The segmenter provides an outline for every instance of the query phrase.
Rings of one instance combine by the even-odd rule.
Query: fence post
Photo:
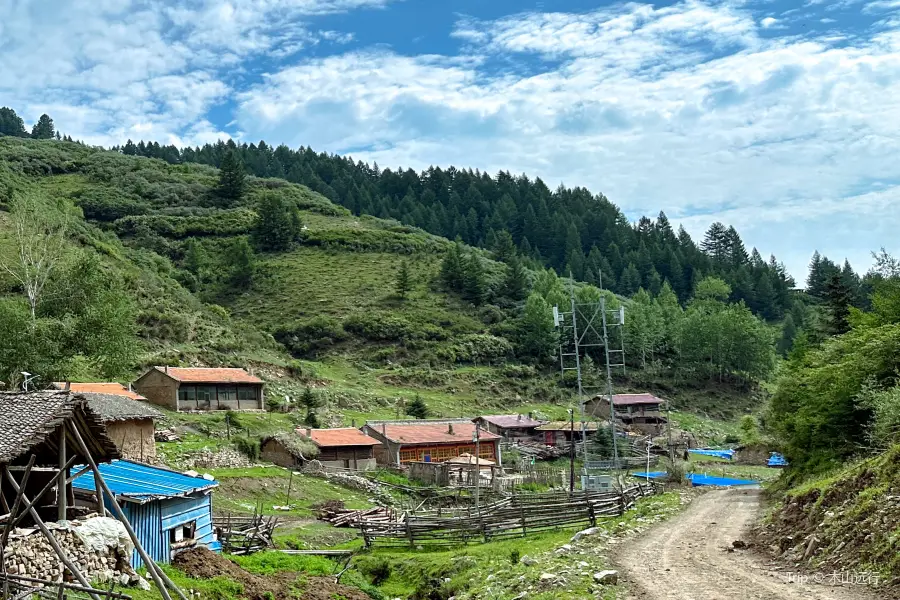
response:
[[[526,524],[527,524],[525,513],[524,505],[520,505],[520,510],[522,526],[522,532],[524,538],[527,534]]]
[[[618,501],[619,503],[619,516],[624,515],[625,509],[625,495],[624,490],[619,493]]]
[[[596,516],[593,503],[588,502],[588,513],[591,527],[596,527]]]
[[[414,547],[414,540],[411,527],[410,520],[409,511],[405,511],[405,519],[406,531],[410,546],[410,547]]]

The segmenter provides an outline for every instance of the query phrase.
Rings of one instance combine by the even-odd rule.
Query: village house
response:
[[[552,421],[539,425],[536,429],[540,441],[549,446],[569,445],[574,438],[575,443],[583,440],[583,435],[589,437],[596,434],[596,433],[601,424],[595,421],[587,421],[583,423],[577,421],[573,424],[569,421]]]
[[[0,491],[3,506],[12,506],[17,495],[8,477],[21,484],[26,466],[33,454],[35,458],[23,494],[33,501],[39,514],[54,521],[73,518],[87,511],[74,507],[72,487],[68,479],[73,465],[88,462],[73,434],[76,430],[95,461],[108,461],[118,457],[118,450],[108,435],[100,417],[89,405],[85,396],[65,391],[35,391],[20,393],[0,393],[0,478]],[[23,523],[28,526],[34,520],[26,515]]]
[[[118,383],[68,383],[56,382],[53,386],[61,390],[68,389],[72,392],[84,395],[87,399],[90,406],[101,418],[107,429],[107,433],[116,445],[122,457],[127,459],[152,463],[156,461],[155,428],[155,421],[162,418],[162,414],[147,403],[143,396]]]
[[[264,408],[263,381],[254,375],[240,368],[204,368],[162,367],[158,366],[152,368],[138,378],[134,383],[135,389],[153,403],[176,411],[205,410],[244,410],[253,409],[260,410]]]
[[[214,551],[221,551],[221,545],[216,538],[212,523],[211,491],[219,485],[215,480],[191,476],[160,467],[124,460],[116,460],[109,463],[98,465],[103,478],[122,509],[149,558],[157,562],[168,563],[177,552],[199,545],[205,546]],[[77,501],[93,504],[97,502],[94,475],[87,473],[75,479],[72,484]],[[136,549],[131,558],[132,567],[138,568],[144,565]],[[106,497],[105,502],[107,509],[111,510],[111,501]]]
[[[501,436],[508,441],[514,441],[535,439],[537,437],[536,428],[543,423],[532,418],[531,414],[525,415],[515,414],[513,415],[489,415],[477,417],[474,421],[484,429],[490,432]]]
[[[291,469],[297,469],[302,467],[309,461],[318,457],[319,451],[316,445],[295,432],[284,432],[262,438],[260,444],[260,459]]]
[[[476,452],[475,434],[476,424],[466,419],[448,419],[446,420],[410,420],[370,421],[361,429],[364,433],[379,441],[381,445],[375,448],[375,457],[378,464],[397,465],[415,462],[443,462],[467,453],[474,456]],[[479,430],[479,453],[480,457],[501,463],[499,447],[500,436],[485,430]]]
[[[648,393],[640,393],[636,394],[613,394],[613,401],[617,422],[623,426],[631,428],[647,435],[658,435],[662,432],[667,421],[664,413],[666,401]],[[599,395],[585,402],[585,412],[591,415],[609,419],[610,415],[609,400],[607,396]]]
[[[310,441],[318,448],[319,454],[317,460],[325,466],[358,470],[371,470],[376,468],[374,448],[381,445],[381,442],[367,435],[358,429],[354,428],[314,429],[307,428],[297,430],[305,439]]]

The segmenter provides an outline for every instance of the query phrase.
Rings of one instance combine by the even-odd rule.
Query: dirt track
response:
[[[818,584],[811,577],[802,582],[797,580],[798,576],[787,572],[775,572],[762,557],[750,551],[739,550],[727,552],[733,541],[742,540],[745,528],[757,517],[760,507],[759,490],[713,490],[695,499],[683,513],[656,527],[625,545],[615,556],[632,598],[643,600],[875,600],[861,585],[833,585],[827,576]]]

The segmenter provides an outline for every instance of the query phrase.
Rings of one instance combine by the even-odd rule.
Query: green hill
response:
[[[0,241],[5,264],[16,266],[16,221],[23,205],[67,224],[62,254],[33,320],[25,310],[23,288],[12,276],[0,275],[0,320],[15,334],[0,352],[2,379],[18,386],[21,371],[39,374],[43,379],[129,379],[148,365],[165,363],[253,366],[270,381],[270,399],[298,398],[309,385],[326,401],[319,414],[329,425],[404,414],[404,403],[419,395],[434,415],[447,416],[489,411],[540,411],[549,417],[563,417],[573,395],[574,380],[560,381],[550,352],[555,348],[548,306],[568,302],[563,281],[526,256],[525,284],[534,291],[528,302],[506,295],[506,280],[516,259],[498,263],[491,252],[454,243],[397,221],[357,215],[301,185],[249,176],[239,199],[227,199],[219,186],[219,170],[199,164],[173,164],[62,141],[0,138]],[[645,345],[628,378],[618,380],[617,389],[662,389],[684,409],[695,405],[714,417],[730,417],[753,405],[751,366],[737,364],[712,369],[686,362],[696,375],[673,378],[672,338],[643,336],[650,330],[669,331],[683,314],[678,306],[667,324],[652,319],[639,293],[634,314],[642,329],[625,332]],[[258,228],[266,205],[298,216],[304,227],[282,250],[268,251],[273,242]],[[442,279],[443,262],[456,251],[465,271],[456,287]],[[407,264],[411,289],[402,298],[395,285],[402,263]],[[473,263],[478,271],[478,300],[465,290]],[[599,298],[599,290],[581,282],[575,286],[579,299]],[[599,385],[601,376],[594,363],[587,382]],[[611,306],[621,301],[607,292]]]

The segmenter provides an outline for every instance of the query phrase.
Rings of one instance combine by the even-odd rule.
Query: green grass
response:
[[[261,505],[263,514],[287,517],[314,517],[313,506],[329,500],[342,500],[348,508],[369,508],[373,506],[364,492],[348,489],[334,484],[324,479],[296,473],[291,479],[288,470],[278,467],[253,467],[248,468],[215,469],[208,471],[221,483],[213,497],[213,510],[218,514],[252,514],[257,507]],[[291,490],[290,504],[293,508],[288,511],[273,510],[273,506],[286,506],[288,502],[288,486]]]

